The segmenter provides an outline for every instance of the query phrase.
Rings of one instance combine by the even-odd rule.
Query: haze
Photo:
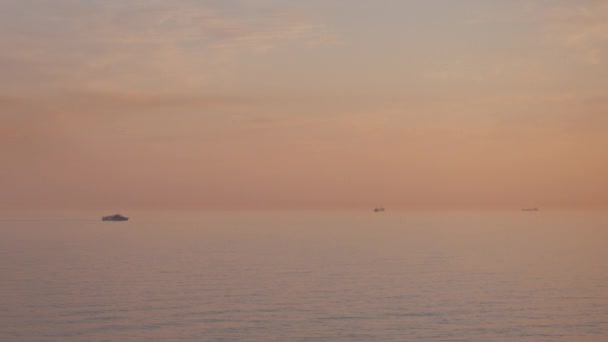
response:
[[[253,0],[230,1],[0,0],[0,207],[13,209],[94,208],[142,209],[173,208],[328,208],[385,206],[389,208],[448,207],[606,207],[608,201],[608,4],[604,1],[517,0],[409,1],[319,0],[297,1]]]

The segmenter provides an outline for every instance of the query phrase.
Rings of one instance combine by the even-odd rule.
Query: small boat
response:
[[[525,211],[529,211],[527,212],[535,211],[539,211],[539,208],[524,208],[520,210]]]
[[[129,218],[119,214],[113,214],[115,215],[104,216],[102,217],[102,221],[128,221],[129,219]]]
[[[382,207],[377,207],[376,209],[375,207],[373,211],[376,212],[383,212],[386,210]]]

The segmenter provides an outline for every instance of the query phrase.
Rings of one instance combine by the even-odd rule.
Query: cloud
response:
[[[220,112],[227,111],[238,112],[243,108],[256,104],[255,100],[244,97],[217,95],[172,94],[135,92],[91,92],[77,91],[49,96],[0,96],[0,124],[5,120],[17,117],[33,119],[41,115],[54,116],[60,115],[65,116],[119,116],[124,117],[136,115],[141,116],[150,115],[157,112],[170,110],[174,116],[186,113],[197,112],[202,114],[208,111]]]
[[[218,79],[224,79],[230,62],[247,53],[264,53],[291,42],[312,46],[330,41],[327,27],[294,13],[252,2],[235,2],[228,6],[213,5],[189,0],[167,1],[92,1],[82,2],[63,0],[48,2],[21,0],[6,0],[0,6],[0,72],[14,82],[0,84],[0,93],[67,88],[84,88],[94,90],[114,91],[138,88],[159,90],[174,87],[194,88],[212,84]]]
[[[582,62],[592,65],[602,64],[608,57],[608,6],[608,2],[601,0],[560,1],[532,0],[534,1],[513,1],[502,3],[493,2],[489,8],[481,6],[471,11],[470,16],[466,22],[481,29],[496,28],[489,25],[499,26],[507,24],[513,27],[521,27],[531,29],[530,42],[537,39],[543,47],[548,43],[551,47],[559,47]],[[520,39],[520,43],[526,43],[526,40]],[[526,48],[533,49],[533,45]]]
[[[590,64],[602,64],[608,57],[608,4],[604,1],[591,0],[593,1],[578,1],[554,8],[547,14],[548,20],[547,30],[550,40],[558,44],[569,51],[583,61]]]

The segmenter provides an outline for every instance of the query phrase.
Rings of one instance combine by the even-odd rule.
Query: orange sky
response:
[[[433,207],[605,207],[608,203],[608,47],[608,5],[602,1],[511,1],[387,1],[381,5],[362,0],[349,2],[315,0],[299,3],[288,1],[92,1],[78,4],[65,0],[49,2],[7,0],[0,4],[0,75],[0,209],[102,209],[113,210],[203,208],[334,208],[386,206],[404,208]]]

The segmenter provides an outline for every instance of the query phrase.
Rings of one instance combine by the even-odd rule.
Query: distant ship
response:
[[[375,207],[373,211],[376,212],[383,212],[386,210],[382,207],[377,207],[376,209]]]
[[[102,217],[102,221],[127,221],[130,219],[127,217],[123,216],[119,214],[115,214],[115,215],[104,216]]]
[[[520,209],[523,211],[539,211],[539,208],[522,208],[524,209]]]

